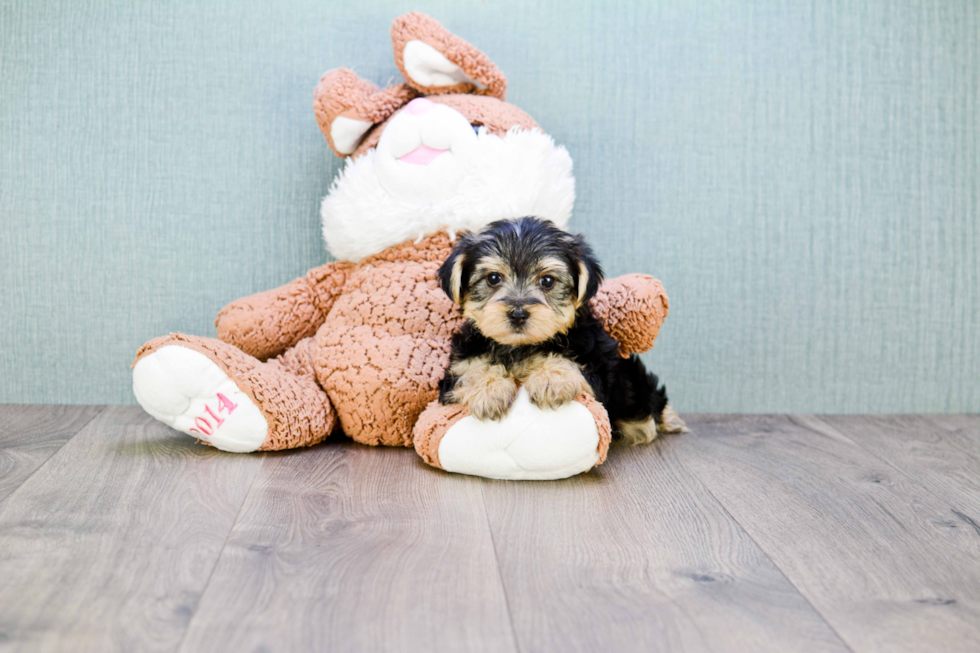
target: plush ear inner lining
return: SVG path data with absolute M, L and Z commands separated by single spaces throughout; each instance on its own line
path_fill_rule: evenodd
M 459 66 L 451 62 L 441 53 L 431 46 L 419 40 L 410 40 L 405 46 L 403 52 L 403 60 L 406 73 L 415 83 L 423 87 L 443 87 L 454 86 L 460 83 L 467 83 L 472 84 L 479 90 L 486 89 L 485 85 L 468 77 Z
M 331 123 L 330 133 L 331 139 L 336 150 L 342 154 L 348 155 L 354 152 L 367 132 L 373 126 L 372 122 L 339 116 Z

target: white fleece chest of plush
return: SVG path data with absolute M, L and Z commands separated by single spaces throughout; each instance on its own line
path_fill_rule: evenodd
M 430 165 L 423 168 L 399 161 L 382 160 L 388 154 L 373 149 L 348 163 L 335 180 L 321 207 L 323 232 L 327 247 L 336 259 L 356 261 L 406 241 L 423 237 L 444 228 L 452 234 L 462 230 L 477 230 L 498 219 L 532 216 L 550 220 L 563 229 L 567 227 L 575 197 L 571 158 L 566 150 L 540 131 L 511 130 L 503 137 L 494 136 L 482 127 L 463 152 L 455 153 L 450 165 Z M 441 187 L 444 192 L 428 194 L 439 199 L 421 202 L 408 191 L 397 197 L 387 189 L 398 188 L 391 176 L 400 174 L 415 178 L 431 187 Z M 401 184 L 407 191 L 411 184 Z

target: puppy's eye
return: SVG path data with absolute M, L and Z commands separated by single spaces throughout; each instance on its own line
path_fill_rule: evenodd
M 498 273 L 494 272 L 487 275 L 486 279 L 489 286 L 494 287 L 498 286 L 503 282 L 503 277 Z
M 546 289 L 550 289 L 554 287 L 556 281 L 555 278 L 549 275 L 544 275 L 539 281 L 540 286 Z

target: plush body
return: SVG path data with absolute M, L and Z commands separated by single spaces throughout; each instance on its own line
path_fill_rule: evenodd
M 408 14 L 396 20 L 392 30 L 396 61 L 409 82 L 381 90 L 343 68 L 325 74 L 315 93 L 314 110 L 329 147 L 349 161 L 322 204 L 324 236 L 338 262 L 328 263 L 279 288 L 234 301 L 217 315 L 217 339 L 177 334 L 154 339 L 141 348 L 134 363 L 134 391 L 140 404 L 153 416 L 183 432 L 227 451 L 276 450 L 316 444 L 337 430 L 362 443 L 413 446 L 428 463 L 455 471 L 505 478 L 558 478 L 583 471 L 604 460 L 609 440 L 608 417 L 600 404 L 587 395 L 557 412 L 517 403 L 504 421 L 491 425 L 477 424 L 465 409 L 438 404 L 438 384 L 449 361 L 452 332 L 462 323 L 459 311 L 441 290 L 436 272 L 450 253 L 457 230 L 479 228 L 497 219 L 533 214 L 566 226 L 575 196 L 569 154 L 545 135 L 528 115 L 503 100 L 506 82 L 487 57 L 422 14 Z M 668 308 L 661 284 L 647 275 L 630 275 L 607 282 L 592 301 L 592 309 L 626 354 L 650 348 Z M 568 436 L 563 450 L 542 439 L 558 433 Z M 508 419 L 535 429 L 517 433 Z

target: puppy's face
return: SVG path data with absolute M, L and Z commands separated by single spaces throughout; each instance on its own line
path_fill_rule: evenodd
M 473 321 L 485 336 L 500 343 L 513 346 L 540 343 L 568 330 L 574 323 L 577 310 L 595 294 L 603 275 L 590 249 L 581 238 L 562 231 L 549 222 L 532 218 L 494 222 L 480 233 L 462 235 L 451 256 L 443 265 L 439 273 L 443 288 L 450 297 L 463 308 L 464 316 Z

